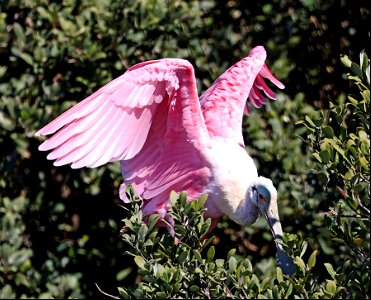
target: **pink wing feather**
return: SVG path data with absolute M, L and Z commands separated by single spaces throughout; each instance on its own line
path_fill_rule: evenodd
M 48 159 L 57 160 L 53 163 L 57 166 L 72 163 L 72 168 L 94 167 L 120 159 L 125 182 L 120 188 L 120 197 L 126 200 L 125 189 L 127 184 L 133 184 L 137 193 L 145 199 L 152 199 L 144 204 L 144 213 L 156 212 L 165 215 L 167 209 L 169 192 L 187 190 L 191 198 L 198 198 L 210 179 L 210 170 L 202 153 L 204 148 L 208 146 L 210 139 L 203 118 L 198 97 L 193 67 L 189 62 L 179 59 L 163 59 L 138 64 L 130 68 L 121 76 L 112 81 L 38 131 L 36 135 L 55 134 L 39 146 L 40 150 L 54 150 L 48 155 Z
M 248 99 L 254 107 L 261 108 L 267 101 L 260 91 L 264 91 L 265 95 L 274 100 L 276 99 L 276 95 L 265 83 L 264 78 L 268 79 L 279 88 L 283 89 L 284 85 L 272 75 L 265 63 L 266 57 L 266 52 L 263 46 L 257 46 L 250 51 L 249 55 L 235 64 L 226 71 L 214 82 L 212 86 L 201 95 L 200 100 L 206 126 L 211 137 L 219 137 L 227 139 L 233 139 L 238 143 L 243 145 L 243 140 L 241 132 L 243 114 L 249 114 Z

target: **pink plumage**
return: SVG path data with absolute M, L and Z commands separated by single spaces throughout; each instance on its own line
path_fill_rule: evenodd
M 127 184 L 132 184 L 136 192 L 144 201 L 143 212 L 147 214 L 157 213 L 165 219 L 170 204 L 169 195 L 172 190 L 178 192 L 187 191 L 189 200 L 198 199 L 202 194 L 207 194 L 205 217 L 213 218 L 213 227 L 224 213 L 239 224 L 250 224 L 256 221 L 260 210 L 265 216 L 276 240 L 281 239 L 283 234 L 279 218 L 277 204 L 277 192 L 270 180 L 259 176 L 252 158 L 246 153 L 241 130 L 243 115 L 249 114 L 248 99 L 254 107 L 259 108 L 267 102 L 263 94 L 272 99 L 276 98 L 275 94 L 267 85 L 263 79 L 268 79 L 279 88 L 284 88 L 283 84 L 274 77 L 265 64 L 266 52 L 262 46 L 257 46 L 244 58 L 225 71 L 199 99 L 193 66 L 187 60 L 167 58 L 140 63 L 130 68 L 121 76 L 110 82 L 38 131 L 36 136 L 55 134 L 39 146 L 39 150 L 53 150 L 46 158 L 54 160 L 56 166 L 71 164 L 72 168 L 95 167 L 114 161 L 120 161 L 124 182 L 120 188 L 120 199 L 127 201 L 125 192 Z M 281 244 L 276 243 L 278 260 L 286 274 L 293 274 L 293 263 L 282 250 Z
M 126 184 L 132 184 L 138 193 L 145 201 L 144 209 L 146 213 L 161 212 L 162 216 L 167 209 L 169 192 L 187 190 L 191 200 L 197 198 L 209 190 L 213 179 L 213 164 L 208 153 L 214 139 L 224 139 L 230 143 L 243 144 L 241 129 L 242 116 L 247 106 L 247 98 L 257 108 L 267 103 L 260 90 L 273 100 L 276 96 L 265 83 L 263 78 L 267 78 L 280 88 L 284 86 L 276 79 L 265 65 L 266 53 L 262 45 L 252 49 L 249 55 L 234 65 L 218 78 L 213 85 L 198 98 L 194 70 L 191 64 L 186 60 L 169 58 L 140 63 L 130 68 L 121 76 L 113 80 L 38 131 L 37 136 L 56 133 L 39 147 L 40 150 L 54 150 L 48 155 L 48 159 L 56 160 L 54 164 L 58 166 L 71 163 L 73 168 L 96 167 L 109 162 L 120 160 L 125 183 L 120 187 L 120 196 L 124 201 Z M 215 206 L 206 215 L 215 218 L 220 217 L 223 212 Z

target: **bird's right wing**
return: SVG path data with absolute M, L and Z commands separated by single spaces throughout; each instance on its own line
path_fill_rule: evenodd
M 94 167 L 113 161 L 120 160 L 126 183 L 132 183 L 136 188 L 138 194 L 146 199 L 151 199 L 154 208 L 161 206 L 168 198 L 169 190 L 179 191 L 189 188 L 190 193 L 197 197 L 207 184 L 210 174 L 204 152 L 210 140 L 203 118 L 198 97 L 193 67 L 188 61 L 177 59 L 162 59 L 138 64 L 128 69 L 123 75 L 112 81 L 38 131 L 36 135 L 55 134 L 39 146 L 40 150 L 54 150 L 48 155 L 48 159 L 56 160 L 54 164 L 58 166 L 71 163 L 73 168 Z M 125 184 L 120 189 L 120 196 L 125 199 Z

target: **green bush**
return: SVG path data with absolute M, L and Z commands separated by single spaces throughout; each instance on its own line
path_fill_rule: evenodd
M 131 247 L 125 252 L 132 256 L 138 268 L 138 277 L 134 286 L 128 288 L 124 287 L 118 287 L 119 294 L 124 298 L 238 298 L 259 298 L 278 299 L 291 297 L 308 299 L 329 298 L 337 298 L 345 293 L 345 288 L 337 284 L 337 277 L 331 264 L 327 263 L 326 267 L 328 271 L 326 282 L 319 282 L 313 273 L 316 263 L 316 257 L 319 251 L 314 251 L 310 256 L 306 264 L 302 258 L 306 250 L 306 243 L 293 234 L 285 237 L 285 241 L 291 250 L 291 254 L 297 267 L 297 272 L 292 278 L 282 274 L 282 270 L 278 266 L 273 276 L 257 276 L 253 266 L 249 259 L 236 254 L 236 249 L 230 249 L 226 257 L 222 258 L 215 257 L 215 247 L 211 244 L 215 236 L 208 237 L 208 231 L 211 221 L 203 218 L 203 205 L 208 197 L 204 197 L 199 200 L 188 202 L 186 193 L 177 194 L 173 193 L 170 197 L 172 205 L 168 215 L 174 219 L 174 237 L 168 232 L 161 232 L 155 225 L 158 219 L 158 215 L 153 215 L 144 223 L 141 209 L 141 201 L 134 198 L 130 211 L 131 218 L 124 219 L 125 225 L 122 230 L 122 238 Z
M 352 71 L 347 76 L 357 90 L 355 94 L 351 94 L 346 98 L 340 98 L 337 103 L 331 103 L 329 110 L 322 110 L 312 116 L 306 116 L 304 124 L 308 130 L 308 134 L 306 140 L 317 162 L 314 171 L 325 191 L 325 202 L 328 212 L 324 216 L 324 221 L 334 245 L 330 247 L 338 249 L 334 262 L 337 267 L 335 271 L 338 276 L 338 283 L 345 286 L 348 298 L 366 298 L 369 293 L 370 285 L 369 277 L 370 271 L 370 138 L 370 124 L 369 120 L 370 112 L 370 63 L 367 55 L 363 50 L 360 54 L 360 65 L 353 62 L 346 56 L 341 57 L 342 62 Z

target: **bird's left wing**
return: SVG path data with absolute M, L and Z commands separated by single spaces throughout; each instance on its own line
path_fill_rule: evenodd
M 241 131 L 243 114 L 248 115 L 249 111 L 248 101 L 255 107 L 260 108 L 267 102 L 264 96 L 264 94 L 269 98 L 275 100 L 277 95 L 268 87 L 264 79 L 267 79 L 280 89 L 284 89 L 284 85 L 276 78 L 272 74 L 265 63 L 267 55 L 263 46 L 257 46 L 251 50 L 248 56 L 236 63 L 222 74 L 200 97 L 200 101 L 207 129 L 211 137 L 220 137 L 226 139 L 235 139 L 239 144 L 243 144 L 243 140 Z

